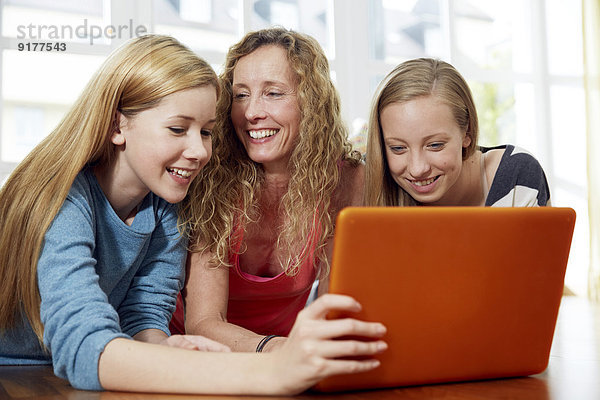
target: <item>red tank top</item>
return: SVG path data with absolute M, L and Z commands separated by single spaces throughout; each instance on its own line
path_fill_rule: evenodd
M 316 226 L 316 215 L 311 233 L 306 244 L 309 256 L 304 263 L 300 266 L 297 275 L 289 276 L 282 272 L 274 277 L 262 277 L 249 274 L 241 270 L 239 263 L 239 249 L 243 239 L 241 234 L 229 262 L 233 265 L 229 270 L 229 293 L 227 317 L 228 322 L 248 329 L 256 333 L 265 335 L 274 334 L 287 336 L 295 321 L 297 314 L 304 308 L 317 274 L 317 269 L 314 263 L 314 252 L 319 230 Z M 177 298 L 177 306 L 169 327 L 172 334 L 185 334 L 184 315 L 184 309 L 181 294 Z
M 274 277 L 262 277 L 249 274 L 241 270 L 239 263 L 239 254 L 234 253 L 230 261 L 232 265 L 229 274 L 229 297 L 227 317 L 228 322 L 241 326 L 256 333 L 264 335 L 275 334 L 284 336 L 288 335 L 295 321 L 298 312 L 304 308 L 317 274 L 317 269 L 314 264 L 314 250 L 316 242 L 314 235 L 314 227 L 306 245 L 310 255 L 305 262 L 300 266 L 297 275 L 289 276 L 282 272 Z M 239 250 L 242 238 L 237 246 Z

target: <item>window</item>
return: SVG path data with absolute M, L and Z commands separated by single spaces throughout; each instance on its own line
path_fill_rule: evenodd
M 444 59 L 457 67 L 469 82 L 478 106 L 482 145 L 514 143 L 534 153 L 546 170 L 555 206 L 570 206 L 576 209 L 578 217 L 566 282 L 576 293 L 583 294 L 587 291 L 588 245 L 583 77 L 582 66 L 581 3 L 556 0 L 289 0 L 56 0 L 4 0 L 1 4 L 0 64 L 2 99 L 0 154 L 0 171 L 2 180 L 20 159 L 55 126 L 101 62 L 112 49 L 139 31 L 171 34 L 205 58 L 219 71 L 228 48 L 248 31 L 274 25 L 280 25 L 310 34 L 318 40 L 329 57 L 333 76 L 342 100 L 342 111 L 357 146 L 363 146 L 365 127 L 372 96 L 379 82 L 395 65 L 410 58 L 426 56 Z M 69 50 L 62 52 L 18 51 L 18 44 L 35 41 L 65 42 Z
M 0 156 L 0 171 L 2 182 L 12 168 L 42 139 L 54 128 L 110 50 L 110 40 L 104 35 L 98 33 L 107 15 L 104 0 L 63 0 L 50 2 L 35 0 L 3 0 L 2 4 L 0 65 L 2 73 L 2 98 Z M 49 51 L 40 51 L 33 47 L 43 43 L 64 43 L 66 51 L 60 51 L 60 46 Z
M 169 0 L 153 0 L 153 32 L 172 35 L 188 46 L 204 56 L 211 64 L 221 64 L 228 48 L 238 40 L 240 8 L 238 0 L 215 1 L 211 0 L 181 0 L 177 1 Z

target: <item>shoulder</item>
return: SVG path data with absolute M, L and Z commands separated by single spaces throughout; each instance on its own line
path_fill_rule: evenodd
M 499 168 L 510 173 L 521 180 L 523 179 L 527 180 L 528 175 L 537 178 L 545 174 L 544 173 L 543 168 L 535 157 L 531 153 L 524 149 L 513 145 L 506 145 L 506 149 L 504 152 Z
M 56 216 L 55 220 L 61 219 L 73 222 L 83 219 L 90 221 L 94 219 L 96 212 L 96 204 L 93 185 L 94 176 L 90 170 L 84 169 L 75 178 L 64 202 Z
M 88 169 L 84 169 L 78 174 L 72 184 L 69 192 L 67 196 L 67 199 L 75 202 L 89 205 L 92 201 L 93 193 L 93 181 L 95 178 L 92 172 Z
M 96 223 L 96 216 L 98 212 L 94 198 L 92 183 L 85 169 L 77 175 L 63 204 L 45 233 L 44 248 L 46 249 L 59 246 L 66 247 L 77 241 L 82 243 L 93 242 Z
M 543 168 L 535 157 L 525 149 L 511 145 L 505 145 L 503 153 L 498 163 L 486 204 L 490 203 L 493 204 L 508 194 L 513 193 L 529 193 L 529 196 L 539 205 L 546 205 L 550 197 L 549 188 Z

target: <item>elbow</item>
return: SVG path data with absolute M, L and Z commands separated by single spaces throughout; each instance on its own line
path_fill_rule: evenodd
M 200 335 L 205 336 L 211 338 L 211 334 L 216 326 L 223 323 L 227 323 L 226 316 L 220 313 L 215 314 L 199 316 L 195 318 L 186 318 L 185 325 L 186 334 L 196 335 Z

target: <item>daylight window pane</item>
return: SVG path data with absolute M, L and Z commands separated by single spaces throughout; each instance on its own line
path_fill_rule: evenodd
M 539 143 L 539 138 L 535 131 L 535 107 L 534 88 L 533 84 L 527 83 L 515 84 L 515 141 L 513 143 L 531 152 L 541 161 L 543 143 Z
M 333 41 L 330 33 L 331 29 L 332 19 L 329 12 L 330 0 L 255 0 L 252 7 L 251 30 L 261 29 L 273 26 L 282 26 L 288 29 L 296 30 L 307 34 L 315 38 L 329 57 L 333 54 Z
M 554 175 L 566 180 L 573 184 L 585 187 L 587 183 L 586 154 L 585 100 L 583 87 L 554 86 L 550 89 L 551 111 L 552 137 Z
M 78 55 L 63 53 L 19 52 L 15 50 L 4 50 L 2 57 L 2 153 L 2 161 L 18 162 L 44 137 L 57 125 L 71 105 L 77 98 L 85 85 L 106 57 L 100 56 Z
M 458 48 L 457 58 L 461 60 L 461 64 L 473 64 L 483 69 L 510 70 L 518 72 L 531 72 L 532 67 L 531 50 L 531 28 L 529 3 L 518 0 L 480 0 L 476 1 L 462 0 L 456 0 L 455 5 L 454 25 L 456 30 L 456 44 Z
M 553 74 L 579 76 L 583 75 L 583 60 L 581 20 L 582 16 L 581 2 L 577 1 L 569 2 L 562 0 L 548 0 L 546 3 L 548 51 L 548 59 L 550 73 Z
M 153 0 L 154 33 L 167 34 L 175 37 L 183 43 L 198 52 L 209 51 L 223 53 L 238 40 L 238 24 L 239 17 L 238 0 L 181 0 L 177 1 L 163 0 Z
M 380 0 L 371 0 L 369 10 L 369 34 L 371 46 L 371 58 L 375 60 L 382 60 L 387 63 L 396 64 L 410 58 L 429 56 L 441 58 L 445 53 L 440 18 L 440 1 L 436 0 L 406 1 Z
M 479 139 L 478 143 L 483 146 L 492 146 L 509 143 L 514 143 L 515 133 L 515 90 L 514 85 L 485 82 L 468 82 L 473 94 L 478 114 L 479 126 Z

